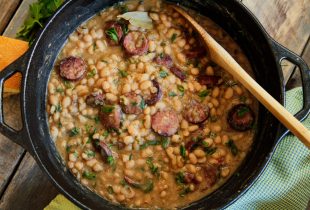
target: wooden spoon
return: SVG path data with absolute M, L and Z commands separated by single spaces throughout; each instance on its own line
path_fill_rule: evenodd
M 179 7 L 172 5 L 173 8 L 192 24 L 192 26 L 196 29 L 203 39 L 208 47 L 211 59 L 236 78 L 239 82 L 251 92 L 272 114 L 285 126 L 309 148 L 310 148 L 310 131 L 305 127 L 276 100 L 267 92 L 245 71 L 234 59 L 230 54 L 209 35 L 195 20 L 182 9 Z

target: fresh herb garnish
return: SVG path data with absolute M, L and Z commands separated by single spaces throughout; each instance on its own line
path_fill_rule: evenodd
M 171 91 L 167 94 L 171 97 L 174 97 L 178 95 L 174 92 L 172 91 Z
M 108 186 L 107 191 L 109 194 L 114 194 L 114 191 L 112 186 Z
M 158 167 L 154 165 L 153 160 L 153 159 L 154 158 L 150 157 L 148 158 L 147 158 L 146 162 L 149 167 L 149 168 L 151 171 L 151 173 L 157 176 L 159 176 L 159 169 Z
M 71 146 L 69 145 L 66 146 L 66 151 L 67 153 L 71 152 Z
M 60 94 L 64 93 L 64 89 L 60 87 L 58 87 L 58 89 L 57 87 L 55 91 L 58 93 L 62 93 Z
M 191 192 L 190 188 L 187 186 L 183 186 L 183 188 L 181 192 L 179 194 L 180 197 L 183 197 L 190 192 Z
M 245 106 L 240 107 L 237 111 L 237 115 L 238 117 L 242 117 L 247 113 L 249 112 L 249 108 Z
M 129 160 L 132 160 L 133 157 L 132 152 L 129 156 Z
M 212 132 L 210 132 L 209 135 L 210 138 L 214 139 L 217 135 L 216 133 Z
M 64 82 L 65 87 L 69 89 L 71 89 L 73 86 L 74 85 L 70 82 L 66 80 Z
M 94 120 L 96 124 L 98 124 L 100 120 L 98 115 L 94 117 Z
M 204 150 L 207 155 L 211 155 L 215 153 L 217 149 L 217 147 L 207 147 L 209 146 L 205 147 L 204 146 Z
M 184 184 L 185 182 L 185 178 L 184 173 L 180 171 L 180 172 L 177 173 L 175 179 L 176 183 L 180 185 Z
M 55 106 L 55 111 L 57 112 L 61 112 L 62 110 L 62 106 L 59 104 Z
M 185 89 L 184 88 L 182 85 L 177 85 L 177 89 L 179 90 L 181 96 L 185 95 L 184 94 Z
M 142 99 L 141 98 L 140 107 L 142 110 L 145 109 L 146 106 L 145 101 L 146 100 Z
M 95 157 L 95 152 L 91 150 L 87 150 L 86 152 L 85 150 L 85 154 L 86 154 L 88 158 Z
M 117 9 L 119 9 L 120 13 L 122 14 L 128 12 L 129 10 L 128 11 L 128 6 L 124 4 L 123 4 L 119 3 L 121 4 L 116 5 Z
M 162 78 L 164 78 L 168 76 L 168 73 L 166 71 L 162 70 L 159 71 L 159 76 Z
M 108 35 L 110 39 L 117 43 L 119 39 L 118 36 L 118 35 L 114 27 L 111 28 L 107 30 L 106 31 L 107 36 Z
M 123 77 L 123 78 L 128 76 L 128 72 L 127 72 L 123 70 L 118 69 L 118 72 L 121 77 Z
M 80 129 L 76 127 L 75 127 L 71 129 L 69 133 L 70 138 L 71 137 L 76 136 L 80 133 Z
M 114 166 L 115 164 L 115 160 L 113 156 L 108 156 L 107 158 L 107 162 L 110 166 Z
M 170 139 L 166 137 L 162 137 L 162 141 L 161 144 L 164 149 L 165 149 L 169 146 L 170 142 Z
M 177 36 L 177 34 L 175 33 L 170 37 L 172 38 L 170 38 L 172 43 L 176 40 Z
M 164 53 L 160 53 L 159 56 L 161 59 L 164 58 Z
M 23 25 L 19 30 L 17 34 L 16 33 L 17 38 L 21 38 L 26 41 L 30 42 L 30 46 L 33 41 L 36 33 L 40 28 L 43 28 L 44 24 L 49 17 L 54 14 L 55 11 L 62 5 L 64 1 L 62 0 L 38 0 L 38 2 L 31 4 L 29 8 L 30 15 L 26 20 Z
M 97 70 L 95 68 L 93 69 L 89 72 L 87 74 L 87 78 L 90 78 L 95 76 L 97 72 Z
M 110 113 L 114 110 L 114 106 L 110 105 L 105 105 L 101 107 L 101 111 L 104 113 Z
M 230 139 L 226 144 L 226 145 L 230 150 L 234 157 L 235 156 L 237 155 L 239 151 L 237 147 L 232 139 Z
M 183 158 L 187 157 L 186 156 L 186 150 L 184 146 L 185 145 L 180 145 L 180 153 Z
M 92 180 L 96 178 L 96 174 L 92 173 L 93 172 L 84 171 L 82 175 L 83 177 L 87 179 Z
M 206 89 L 204 90 L 202 90 L 202 91 L 198 93 L 198 95 L 200 98 L 204 98 L 208 96 L 210 93 L 210 91 Z

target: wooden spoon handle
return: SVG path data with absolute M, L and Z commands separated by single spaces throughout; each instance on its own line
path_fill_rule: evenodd
M 305 145 L 310 149 L 310 131 L 290 113 L 276 100 L 267 92 L 245 71 L 234 59 L 230 54 L 209 35 L 198 23 L 183 10 L 176 6 L 172 6 L 175 10 L 179 12 L 182 16 L 188 20 L 199 33 L 205 42 L 208 47 L 211 58 L 214 61 L 235 77 L 238 81 L 252 93 L 267 109 Z

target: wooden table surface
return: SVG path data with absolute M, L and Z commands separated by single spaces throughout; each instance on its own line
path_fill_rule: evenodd
M 42 172 L 29 153 L 0 134 L 0 210 L 5 210 L 32 209 L 30 210 L 42 209 L 58 194 L 57 190 Z M 253 12 L 263 25 L 267 31 L 275 40 L 303 57 L 309 65 L 310 63 L 310 0 L 243 0 L 242 2 Z M 20 27 L 28 13 L 29 4 L 36 0 L 0 0 L 0 33 L 5 36 L 14 37 L 19 27 Z M 20 113 L 18 100 L 18 96 L 13 96 L 5 99 L 4 104 L 5 121 L 10 125 L 16 128 L 21 127 L 20 118 Z M 287 85 L 288 88 L 294 87 L 300 85 L 299 75 L 294 66 L 287 63 L 283 65 L 283 72 L 285 77 L 285 81 L 289 81 Z

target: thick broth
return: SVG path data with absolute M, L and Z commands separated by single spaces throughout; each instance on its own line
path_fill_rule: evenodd
M 257 113 L 257 102 L 242 85 L 235 81 L 233 77 L 211 61 L 207 53 L 203 51 L 202 43 L 189 25 L 181 16 L 166 5 L 158 1 L 148 14 L 154 25 L 153 29 L 143 30 L 132 25 L 128 26 L 129 33 L 136 30 L 145 35 L 148 42 L 147 51 L 139 55 L 129 55 L 124 48 L 121 39 L 118 43 L 111 41 L 111 36 L 106 34 L 108 21 L 117 20 L 116 16 L 126 11 L 145 11 L 144 2 L 131 1 L 105 10 L 78 28 L 69 38 L 58 58 L 48 85 L 48 102 L 47 107 L 51 136 L 55 140 L 57 147 L 67 166 L 80 182 L 108 200 L 131 207 L 163 208 L 170 209 L 186 205 L 207 195 L 219 187 L 231 176 L 250 150 L 254 134 L 253 123 L 244 131 L 234 130 L 227 120 L 229 109 L 238 104 L 246 104 L 245 108 L 237 113 L 237 117 L 242 117 L 252 110 Z M 241 50 L 228 34 L 209 19 L 191 12 L 200 23 L 247 71 L 251 72 L 250 64 Z M 87 72 L 80 78 L 70 81 L 59 75 L 62 60 L 71 56 L 82 58 L 85 62 Z M 154 96 L 158 97 L 153 105 L 147 105 L 147 101 Z M 160 87 L 163 96 L 156 95 Z M 112 123 L 106 115 L 113 115 Z M 136 45 L 143 45 L 144 38 L 140 44 L 138 39 Z M 171 70 L 171 64 L 178 69 Z M 121 114 L 114 117 L 115 112 Z

